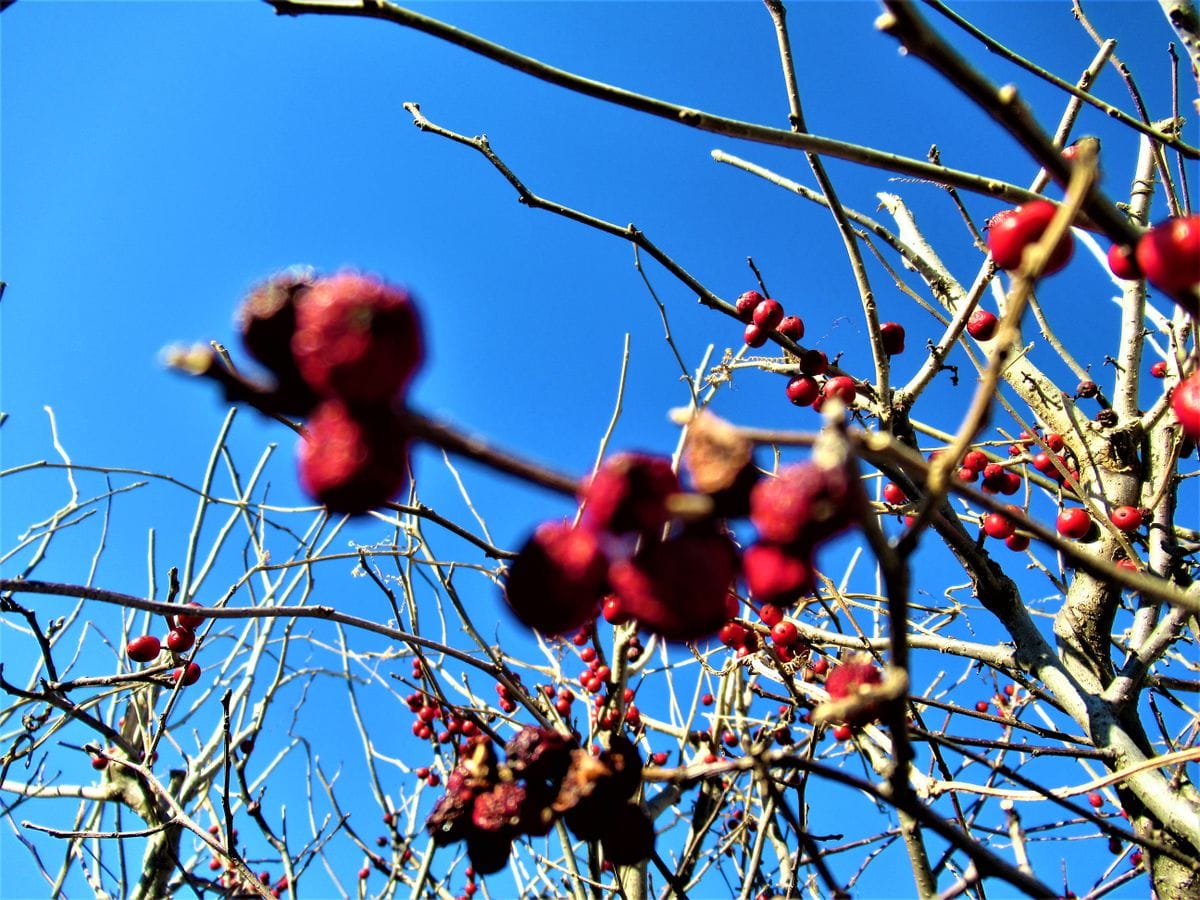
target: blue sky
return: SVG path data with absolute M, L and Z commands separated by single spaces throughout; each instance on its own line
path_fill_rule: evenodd
M 533 191 L 607 220 L 636 224 L 715 293 L 729 300 L 755 285 L 744 259 L 753 255 L 774 295 L 806 319 L 809 343 L 857 368 L 870 364 L 853 284 L 825 212 L 709 158 L 717 147 L 812 183 L 798 154 L 700 133 L 582 98 L 423 36 L 381 22 L 324 17 L 280 18 L 258 2 L 70 3 L 21 0 L 0 18 L 0 275 L 9 285 L 0 307 L 0 405 L 6 413 L 0 469 L 54 456 L 44 406 L 53 408 L 62 441 L 76 462 L 158 471 L 197 481 L 226 410 L 213 390 L 165 371 L 159 352 L 171 343 L 215 339 L 235 347 L 232 312 L 245 288 L 283 266 L 357 267 L 409 285 L 420 301 L 431 352 L 413 394 L 417 406 L 576 474 L 589 467 L 611 414 L 625 332 L 632 333 L 629 385 L 614 445 L 671 452 L 676 438 L 665 412 L 688 398 L 654 305 L 633 268 L 629 246 L 514 201 L 514 192 L 477 153 L 414 129 L 401 103 L 416 100 L 433 121 L 466 134 L 481 133 Z M 786 105 L 769 18 L 756 3 L 440 3 L 416 8 L 542 60 L 623 87 L 724 115 L 786 127 Z M 1025 185 L 1037 170 L 1021 150 L 917 60 L 903 58 L 873 27 L 874 3 L 794 3 L 790 19 L 809 127 L 816 133 L 920 158 L 936 142 L 946 163 Z M 1073 80 L 1095 52 L 1062 3 L 969 3 L 965 14 L 1019 51 Z M 873 214 L 879 190 L 904 193 L 955 275 L 969 279 L 981 261 L 943 195 L 933 187 L 896 182 L 885 172 L 832 161 L 829 168 L 845 203 Z M 1169 109 L 1166 45 L 1173 38 L 1153 3 L 1091 3 L 1088 13 L 1133 70 L 1155 116 Z M 1106 278 L 1092 260 L 1081 258 L 1042 293 L 1079 357 L 1098 371 L 1117 331 Z M 174 540 L 187 529 L 193 508 L 132 496 L 121 505 L 95 582 L 115 590 L 145 593 L 147 528 Z M 563 502 L 467 466 L 461 470 L 498 544 L 512 548 L 540 518 L 570 512 Z M 740 326 L 703 308 L 660 268 L 647 266 L 686 364 L 740 344 Z M 778 377 L 745 372 L 715 410 L 748 425 L 811 428 L 817 417 L 787 405 Z M 7 477 L 0 488 L 2 546 L 63 501 L 61 475 Z M 269 477 L 277 502 L 301 502 L 291 471 L 292 435 L 243 411 L 232 439 L 248 466 L 268 441 L 280 444 Z M 896 363 L 901 378 L 919 365 L 918 350 L 937 328 L 874 267 L 882 315 L 907 325 L 910 351 Z M 1126 191 L 1137 143 L 1089 108 L 1075 131 L 1103 136 L 1106 189 Z M 1063 97 L 963 42 L 986 75 L 1017 82 L 1043 124 L 1056 123 Z M 468 516 L 436 454 L 422 450 L 415 459 L 425 498 L 452 516 Z M 50 557 L 38 576 L 82 581 L 95 536 Z M 934 396 L 948 428 L 968 389 L 941 385 Z M 1096 93 L 1129 109 L 1123 85 L 1107 70 Z M 977 223 L 1002 207 L 993 199 L 965 197 Z M 478 589 L 473 601 L 500 609 L 494 593 Z M 5 829 L 4 856 L 16 852 Z

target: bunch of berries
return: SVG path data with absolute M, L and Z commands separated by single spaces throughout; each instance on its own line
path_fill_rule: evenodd
M 307 417 L 305 433 L 298 451 L 300 481 L 308 493 L 335 513 L 362 514 L 397 495 L 407 483 L 409 438 L 396 413 L 403 408 L 407 390 L 424 356 L 418 316 L 408 291 L 368 276 L 347 272 L 320 278 L 307 271 L 290 271 L 274 277 L 252 291 L 242 305 L 237 319 L 245 347 L 275 378 L 271 399 L 279 412 Z
M 545 836 L 560 817 L 580 840 L 599 841 L 607 860 L 617 866 L 642 862 L 653 853 L 654 831 L 648 815 L 632 800 L 641 785 L 642 761 L 631 741 L 614 735 L 609 748 L 595 755 L 577 746 L 571 739 L 549 729 L 527 726 L 505 745 L 505 762 L 499 762 L 492 741 L 484 736 L 462 744 L 458 764 L 447 779 L 446 792 L 429 815 L 425 827 L 438 846 L 465 841 L 472 868 L 481 875 L 496 872 L 506 865 L 513 840 L 523 835 Z
M 185 663 L 183 655 L 195 645 L 195 631 L 203 622 L 204 616 L 192 610 L 201 608 L 199 604 L 190 603 L 185 606 L 190 610 L 167 616 L 168 634 L 162 639 L 149 633 L 129 640 L 125 648 L 126 655 L 135 662 L 142 663 L 156 662 L 165 647 L 172 655 L 172 660 L 183 663 L 171 673 L 172 680 L 188 687 L 198 681 L 202 672 L 201 667 L 189 659 Z

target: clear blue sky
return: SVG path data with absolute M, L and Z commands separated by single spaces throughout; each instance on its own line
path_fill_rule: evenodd
M 20 2 L 0 16 L 0 277 L 9 284 L 0 307 L 0 406 L 10 417 L 3 429 L 0 468 L 54 456 L 44 406 L 54 409 L 62 442 L 76 462 L 159 471 L 197 482 L 226 409 L 211 389 L 166 372 L 158 355 L 168 343 L 217 339 L 235 346 L 231 320 L 238 297 L 253 282 L 290 263 L 357 267 L 409 285 L 420 300 L 431 351 L 414 393 L 415 404 L 576 474 L 590 465 L 612 409 L 624 333 L 633 334 L 629 385 L 614 445 L 670 452 L 676 439 L 665 412 L 687 400 L 657 314 L 623 243 L 514 202 L 514 191 L 474 152 L 414 129 L 401 103 L 416 100 L 431 120 L 467 134 L 481 133 L 534 192 L 617 223 L 634 223 L 717 294 L 729 300 L 755 285 L 744 259 L 753 255 L 774 295 L 807 321 L 807 342 L 859 369 L 870 364 L 853 283 L 825 212 L 709 158 L 718 147 L 812 183 L 800 155 L 705 134 L 572 95 L 438 41 L 373 20 L 279 17 L 257 2 Z M 542 60 L 622 87 L 725 115 L 786 128 L 787 111 L 770 20 L 759 3 L 444 3 L 416 8 Z M 902 58 L 872 27 L 874 3 L 793 3 L 791 19 L 808 122 L 813 132 L 920 158 L 936 142 L 946 163 L 1026 185 L 1036 170 L 1024 153 L 917 60 Z M 1071 19 L 1069 3 L 991 3 L 965 7 L 977 24 L 1073 81 L 1095 50 Z M 904 193 L 955 275 L 968 279 L 981 261 L 941 191 L 892 180 L 887 173 L 833 161 L 829 167 L 845 203 L 873 214 L 879 190 Z M 1105 276 L 1082 251 L 1068 276 L 1047 283 L 1042 294 L 1081 357 L 1098 371 L 1117 329 Z M 1117 39 L 1156 117 L 1169 111 L 1166 45 L 1173 38 L 1154 3 L 1089 3 L 1096 27 Z M 193 506 L 167 507 L 131 498 L 94 581 L 112 590 L 146 592 L 145 529 L 185 535 Z M 565 503 L 464 467 L 472 495 L 499 545 L 513 547 L 539 518 L 567 513 Z M 662 270 L 648 266 L 686 364 L 694 369 L 708 345 L 739 347 L 740 326 L 703 308 Z M 715 409 L 746 424 L 812 428 L 817 419 L 786 404 L 778 377 L 744 373 Z M 61 476 L 29 475 L 0 484 L 2 547 L 64 500 Z M 267 441 L 281 444 L 272 469 L 272 496 L 280 503 L 301 501 L 291 473 L 292 435 L 242 412 L 233 438 L 248 467 Z M 910 354 L 897 362 L 903 378 L 937 327 L 873 267 L 883 317 L 907 325 Z M 1075 132 L 1101 134 L 1108 191 L 1126 191 L 1137 143 L 1089 108 Z M 963 43 L 990 77 L 1018 82 L 1042 123 L 1054 127 L 1064 97 Z M 425 499 L 454 516 L 467 516 L 435 453 L 418 454 Z M 49 558 L 38 576 L 83 581 L 94 543 L 81 539 L 79 553 Z M 1096 92 L 1128 109 L 1124 86 L 1107 70 Z M 965 202 L 978 223 L 1002 205 L 970 195 Z M 1 837 L 8 898 L 15 850 L 7 827 Z M 959 392 L 940 387 L 948 427 L 970 380 Z M 478 587 L 471 600 L 500 612 L 495 594 Z

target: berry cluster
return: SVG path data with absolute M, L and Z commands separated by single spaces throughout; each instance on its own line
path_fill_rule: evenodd
M 560 818 L 580 840 L 599 841 L 607 860 L 616 865 L 631 865 L 649 858 L 654 848 L 654 833 L 651 820 L 632 799 L 641 786 L 642 761 L 631 741 L 614 735 L 607 750 L 594 754 L 582 749 L 571 739 L 549 729 L 527 726 L 505 745 L 505 761 L 500 763 L 490 738 L 478 737 L 461 745 L 458 763 L 447 779 L 446 792 L 429 815 L 425 826 L 437 846 L 465 841 L 472 868 L 481 875 L 496 872 L 506 864 L 513 840 L 523 835 L 538 836 L 546 835 Z
M 239 328 L 247 351 L 274 375 L 275 385 L 270 397 L 280 412 L 308 417 L 298 454 L 300 480 L 306 491 L 333 512 L 360 515 L 397 495 L 407 482 L 409 437 L 395 414 L 424 355 L 418 315 L 407 291 L 362 274 L 346 273 L 320 278 L 306 271 L 278 275 L 253 290 L 239 309 Z
M 170 652 L 174 661 L 184 663 L 172 671 L 172 680 L 188 687 L 198 681 L 202 672 L 201 667 L 190 659 L 185 662 L 181 655 L 192 649 L 196 639 L 195 630 L 204 622 L 204 616 L 192 611 L 166 615 L 168 631 L 161 641 L 156 635 L 145 634 L 127 641 L 125 654 L 136 663 L 150 663 L 156 661 L 164 648 Z M 188 602 L 187 607 L 201 609 L 200 604 Z
M 710 489 L 707 494 L 685 491 L 667 458 L 627 452 L 608 458 L 581 491 L 582 514 L 579 526 L 554 521 L 539 526 L 512 563 L 505 586 L 506 603 L 525 625 L 550 634 L 563 634 L 585 625 L 601 613 L 613 625 L 630 621 L 668 640 L 692 641 L 714 634 L 738 612 L 735 579 L 743 571 L 749 589 L 759 601 L 790 604 L 813 589 L 813 556 L 816 546 L 853 525 L 864 513 L 852 472 L 843 465 L 823 466 L 810 462 L 784 468 L 776 477 L 760 478 L 748 451 L 719 453 L 711 449 L 721 441 L 711 435 L 721 427 L 692 425 L 699 438 L 690 444 L 684 459 L 694 479 Z M 741 554 L 718 517 L 749 517 L 759 530 L 760 541 Z M 725 478 L 715 476 L 724 467 Z

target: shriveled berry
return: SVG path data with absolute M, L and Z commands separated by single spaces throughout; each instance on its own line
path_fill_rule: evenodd
M 757 484 L 751 494 L 750 518 L 764 541 L 782 545 L 797 543 L 803 546 L 811 547 L 845 530 L 858 521 L 863 512 L 858 503 L 858 491 L 852 490 L 850 470 L 840 466 L 822 467 L 810 461 L 782 468 L 776 477 L 764 479 Z
M 969 318 L 966 327 L 967 332 L 975 339 L 981 341 L 991 340 L 996 334 L 998 323 L 997 317 L 989 311 L 982 309 L 976 309 Z
M 359 416 L 339 400 L 321 402 L 310 419 L 298 447 L 299 473 L 301 484 L 308 493 L 334 513 L 361 515 L 393 498 L 402 490 L 407 481 L 409 438 L 388 415 Z
M 563 523 L 549 522 L 540 525 L 512 563 L 505 586 L 505 598 L 510 608 L 523 624 L 547 634 L 556 635 L 576 629 L 595 616 L 605 592 L 607 561 L 596 535 L 590 531 Z
M 281 273 L 252 289 L 240 306 L 236 316 L 236 323 L 246 350 L 273 374 L 277 383 L 277 400 L 285 412 L 299 415 L 308 413 L 315 402 L 315 396 L 303 379 L 294 358 L 291 343 L 296 328 L 296 306 L 316 278 L 310 270 L 298 268 Z
M 616 534 L 632 533 L 651 534 L 661 529 L 669 520 L 668 498 L 681 491 L 680 482 L 667 457 L 625 451 L 607 458 L 592 477 L 581 489 L 580 498 L 585 505 L 583 522 L 589 529 L 606 531 Z
M 905 348 L 905 329 L 897 322 L 885 322 L 880 325 L 880 333 L 885 353 L 890 356 L 902 353 Z
M 1077 396 L 1081 398 L 1091 398 L 1097 396 L 1099 389 L 1098 385 L 1093 381 L 1089 379 L 1084 379 L 1079 382 L 1076 391 Z
M 160 640 L 154 635 L 143 635 L 128 642 L 126 646 L 126 653 L 128 657 L 136 662 L 150 662 L 157 658 L 161 649 Z
M 291 344 L 297 367 L 305 380 L 319 395 L 336 397 L 351 405 L 387 403 L 405 389 L 423 360 L 423 345 L 418 315 L 407 290 L 357 273 L 345 273 L 315 281 L 296 306 L 296 328 Z

